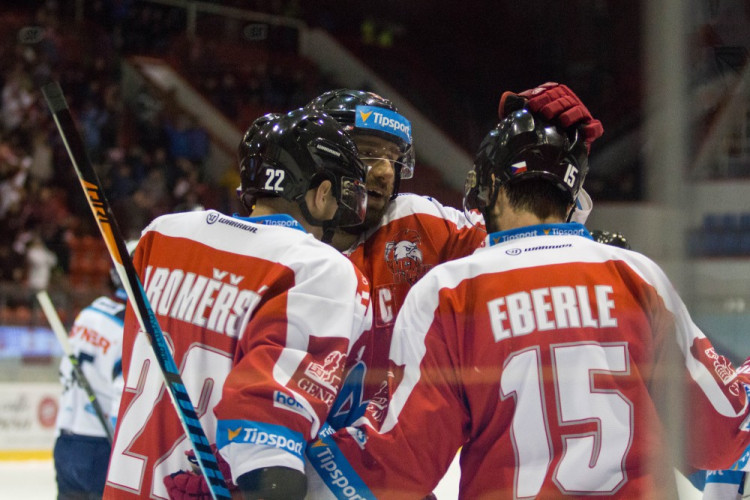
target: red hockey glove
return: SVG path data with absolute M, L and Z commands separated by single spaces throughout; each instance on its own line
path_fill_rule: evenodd
M 193 466 L 194 471 L 180 471 L 164 477 L 164 483 L 168 491 L 171 500 L 211 500 L 212 496 L 206 480 L 200 472 L 199 465 L 192 449 L 184 453 Z M 234 491 L 238 488 L 232 481 L 231 471 L 229 465 L 223 458 L 218 451 L 215 444 L 211 444 L 211 449 L 216 458 L 220 470 L 225 480 L 226 485 L 230 492 Z
M 212 496 L 208 486 L 203 476 L 190 471 L 181 471 L 167 476 L 163 479 L 171 500 L 211 500 Z
M 500 119 L 504 118 L 507 114 L 520 108 L 519 103 L 526 102 L 529 110 L 534 113 L 540 113 L 546 120 L 555 121 L 565 128 L 579 125 L 584 135 L 584 140 L 589 150 L 592 143 L 603 134 L 603 127 L 600 121 L 596 120 L 574 92 L 567 86 L 552 82 L 548 82 L 538 87 L 524 91 L 518 94 L 506 91 L 501 98 L 498 112 Z

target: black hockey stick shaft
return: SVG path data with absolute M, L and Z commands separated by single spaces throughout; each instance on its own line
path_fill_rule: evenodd
M 213 498 L 231 498 L 215 457 L 211 451 L 210 444 L 201 425 L 160 327 L 137 274 L 109 204 L 104 195 L 101 183 L 90 161 L 60 85 L 55 81 L 42 86 L 42 92 L 52 113 L 53 118 L 81 184 L 99 228 L 141 327 L 148 337 L 163 375 L 174 406 L 185 431 L 191 442 L 200 466 L 201 471 L 208 484 Z
M 46 291 L 39 291 L 36 296 L 49 323 L 70 362 L 72 366 L 73 374 L 79 385 L 85 392 L 92 407 L 106 434 L 107 438 L 111 445 L 113 439 L 113 431 L 109 419 L 103 410 L 96 395 L 83 371 L 78 358 L 72 348 L 68 339 L 67 331 L 63 325 Z

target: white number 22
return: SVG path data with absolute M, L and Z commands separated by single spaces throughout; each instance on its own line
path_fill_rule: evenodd
M 265 172 L 267 177 L 264 188 L 269 191 L 280 192 L 284 190 L 282 184 L 284 180 L 285 176 L 285 171 L 280 169 L 266 169 Z
M 554 482 L 564 494 L 605 493 L 615 492 L 625 480 L 624 461 L 632 443 L 633 425 L 633 404 L 617 391 L 593 388 L 593 374 L 602 373 L 624 375 L 630 372 L 629 358 L 626 345 L 617 343 L 607 344 L 584 343 L 552 346 L 552 373 L 555 383 L 557 408 L 546 408 L 542 378 L 542 370 L 539 347 L 535 347 L 512 354 L 506 362 L 500 381 L 500 396 L 503 400 L 513 396 L 516 400 L 515 416 L 511 425 L 517 464 L 515 485 L 517 498 L 535 497 L 541 489 L 552 459 L 552 441 L 549 432 L 548 418 L 556 413 L 557 423 L 562 427 L 587 421 L 597 423 L 597 431 L 585 434 L 562 435 L 562 455 L 553 476 Z

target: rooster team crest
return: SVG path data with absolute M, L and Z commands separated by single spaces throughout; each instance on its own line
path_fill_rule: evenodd
M 385 259 L 388 266 L 394 277 L 396 283 L 404 281 L 412 285 L 426 272 L 429 268 L 423 264 L 423 254 L 419 247 L 421 239 L 417 231 L 410 229 L 405 229 L 398 232 L 393 240 L 387 243 L 385 247 Z

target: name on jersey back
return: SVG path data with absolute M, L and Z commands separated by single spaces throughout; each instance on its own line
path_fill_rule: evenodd
M 148 266 L 145 273 L 146 295 L 153 308 L 155 313 L 190 323 L 234 338 L 238 338 L 242 318 L 259 303 L 261 291 L 243 289 L 239 286 L 244 277 L 214 268 L 210 277 L 178 269 Z
M 491 300 L 487 302 L 491 327 L 496 342 L 514 336 L 526 335 L 534 331 L 545 331 L 563 328 L 579 328 L 583 327 L 600 328 L 617 327 L 617 319 L 612 315 L 616 304 L 611 297 L 613 290 L 611 286 L 604 285 L 582 286 L 559 286 L 534 289 L 530 291 L 521 291 Z M 592 310 L 590 299 L 592 295 L 594 299 L 596 307 Z

